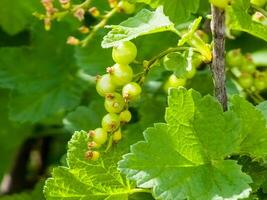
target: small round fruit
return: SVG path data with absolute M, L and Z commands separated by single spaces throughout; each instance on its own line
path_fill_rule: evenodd
M 242 71 L 245 72 L 253 74 L 256 70 L 256 66 L 253 62 L 247 61 L 246 63 L 245 61 L 241 68 Z
M 94 161 L 98 160 L 100 156 L 100 153 L 97 151 L 87 151 L 85 155 L 86 159 L 88 159 Z
M 263 7 L 266 3 L 267 1 L 265 0 L 250 0 L 250 3 L 259 7 Z
M 227 8 L 227 6 L 229 2 L 229 0 L 209 0 L 211 4 L 212 4 L 217 7 L 220 8 L 224 9 L 226 6 Z
M 124 110 L 126 111 L 122 111 L 119 116 L 120 117 L 120 121 L 123 123 L 127 123 L 130 122 L 130 121 L 132 117 L 132 115 L 130 111 L 128 110 Z
M 258 73 L 255 79 L 254 80 L 254 85 L 256 89 L 256 90 L 261 91 L 267 88 L 266 77 L 264 73 Z
M 123 12 L 127 14 L 133 14 L 135 11 L 135 5 L 123 0 L 122 2 L 121 0 L 118 6 L 121 12 Z
M 244 60 L 245 60 L 243 55 L 242 54 L 240 49 L 235 49 L 230 51 L 229 51 L 226 56 L 226 61 L 229 67 L 236 67 L 241 68 L 244 62 Z
M 116 88 L 112 81 L 112 80 L 109 74 L 106 74 L 97 79 L 96 88 L 97 91 L 100 96 L 104 96 L 108 93 L 110 93 L 114 92 Z
M 129 83 L 123 87 L 122 91 L 123 97 L 127 100 L 134 100 L 140 97 L 140 95 L 142 91 L 142 89 L 140 85 L 134 82 L 130 82 L 132 83 Z
M 89 133 L 91 138 L 92 137 L 94 142 L 96 142 L 96 143 L 101 145 L 105 143 L 106 143 L 108 135 L 106 131 L 102 128 L 98 128 L 93 131 L 90 131 Z
M 115 64 L 114 66 L 108 69 L 108 71 L 110 74 L 111 79 L 113 83 L 117 86 L 122 86 L 132 81 L 133 77 L 133 72 L 132 68 L 128 65 L 120 64 Z
M 125 106 L 125 102 L 124 99 L 121 94 L 117 93 L 109 93 L 111 94 L 107 94 L 105 100 L 104 105 L 106 110 L 110 113 L 119 113 L 123 110 Z
M 177 78 L 173 73 L 173 76 L 172 74 L 164 85 L 164 91 L 167 93 L 170 87 L 171 88 L 175 88 L 182 87 L 186 85 L 186 79 L 182 78 Z
M 111 132 L 112 132 L 118 129 L 120 125 L 120 120 L 119 115 L 112 113 L 108 113 L 110 114 L 107 114 L 103 117 L 102 122 L 102 126 L 106 131 Z
M 117 131 L 113 133 L 113 137 L 112 138 L 114 142 L 117 142 L 121 140 L 122 138 L 122 134 L 120 129 L 118 130 Z
M 134 43 L 130 42 L 131 41 L 126 41 L 121 43 L 117 46 L 114 47 L 112 53 L 113 60 L 117 63 L 127 65 L 134 61 L 137 55 L 137 49 Z
M 239 80 L 238 80 L 241 87 L 245 89 L 248 89 L 252 87 L 253 85 L 253 78 L 251 74 L 247 73 L 243 73 L 239 78 Z

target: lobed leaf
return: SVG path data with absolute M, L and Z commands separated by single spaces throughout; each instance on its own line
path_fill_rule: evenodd
M 103 48 L 107 48 L 115 46 L 119 43 L 124 41 L 128 41 L 143 35 L 166 31 L 170 31 L 174 30 L 174 24 L 170 21 L 168 17 L 164 15 L 162 7 L 158 7 L 156 11 L 150 11 L 146 9 L 141 10 L 136 16 L 130 18 L 118 25 L 107 26 L 109 27 L 107 28 L 112 28 L 112 29 L 104 38 L 102 45 Z
M 162 5 L 164 9 L 164 13 L 176 24 L 177 24 L 181 23 L 185 21 L 190 17 L 192 13 L 196 13 L 199 7 L 200 1 L 198 0 L 171 0 L 173 1 L 167 0 L 129 0 L 133 3 L 145 3 L 149 5 L 153 8 L 156 8 Z
M 203 97 L 198 93 L 193 90 L 187 91 L 181 88 L 179 89 L 172 89 L 169 96 L 169 106 L 166 112 L 166 124 L 157 124 L 152 128 L 147 129 L 144 134 L 146 141 L 139 142 L 132 146 L 131 153 L 124 156 L 123 160 L 119 162 L 119 169 L 131 179 L 136 181 L 139 187 L 148 188 L 153 188 L 153 193 L 156 198 L 165 200 L 194 199 L 200 200 L 213 199 L 236 199 L 248 197 L 250 190 L 251 178 L 242 172 L 240 167 L 235 161 L 225 160 L 225 157 L 234 152 L 238 147 L 240 141 L 239 136 L 239 119 L 233 111 L 224 112 L 218 102 L 210 96 Z

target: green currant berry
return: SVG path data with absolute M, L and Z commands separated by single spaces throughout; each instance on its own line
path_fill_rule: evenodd
M 257 71 L 256 76 L 254 80 L 254 85 L 256 89 L 256 90 L 261 91 L 267 88 L 266 74 L 263 72 L 261 72 Z
M 127 14 L 133 14 L 135 11 L 135 5 L 130 3 L 126 1 L 120 1 L 119 5 L 118 6 L 121 12 L 123 12 Z
M 134 43 L 130 42 L 131 41 L 126 41 L 121 43 L 117 46 L 114 47 L 112 53 L 113 60 L 117 63 L 127 65 L 134 61 L 137 55 L 137 49 Z
M 111 79 L 114 84 L 118 86 L 122 86 L 132 81 L 133 77 L 133 72 L 132 68 L 128 65 L 120 64 L 116 64 L 112 67 L 107 69 L 107 70 L 110 74 Z
M 265 80 L 260 79 L 256 79 L 254 80 L 254 84 L 255 88 L 259 91 L 263 91 L 262 90 L 266 89 L 266 85 Z
M 122 138 L 122 134 L 120 129 L 118 130 L 117 131 L 113 133 L 113 137 L 112 138 L 114 142 L 117 142 L 121 140 Z
M 122 91 L 123 97 L 127 100 L 134 100 L 139 98 L 142 91 L 142 89 L 140 85 L 134 82 L 130 82 L 132 83 L 129 83 L 123 87 Z
M 242 73 L 238 80 L 241 87 L 245 89 L 248 89 L 252 87 L 253 85 L 253 78 L 251 74 L 247 73 L 243 73 L 243 75 Z
M 105 129 L 101 128 L 98 128 L 93 131 L 90 131 L 89 133 L 90 137 L 92 137 L 94 142 L 96 142 L 96 143 L 101 145 L 105 143 L 106 143 L 107 139 L 107 133 Z
M 122 111 L 119 116 L 120 118 L 121 123 L 126 123 L 130 122 L 130 121 L 132 117 L 131 112 L 128 110 L 124 110 L 126 111 Z
M 100 155 L 101 154 L 97 151 L 87 151 L 85 155 L 85 158 L 90 160 L 95 161 L 99 159 Z
M 171 88 L 175 88 L 182 87 L 186 85 L 186 79 L 182 78 L 177 78 L 173 73 L 173 76 L 172 74 L 164 85 L 164 91 L 167 93 L 170 87 Z
M 219 8 L 223 8 L 222 9 L 226 8 L 229 2 L 229 0 L 210 0 L 210 3 Z
M 108 113 L 110 114 L 105 115 L 102 120 L 102 126 L 106 131 L 111 132 L 112 132 L 118 129 L 120 125 L 120 120 L 119 115 L 112 113 Z
M 104 96 L 108 93 L 110 93 L 114 92 L 116 88 L 112 81 L 112 80 L 109 74 L 106 74 L 97 79 L 96 88 L 97 91 L 99 95 Z
M 248 61 L 244 62 L 244 63 L 241 68 L 242 71 L 245 72 L 253 74 L 256 70 L 256 66 L 253 62 L 249 61 Z
M 232 50 L 227 53 L 226 57 L 226 61 L 229 67 L 236 67 L 241 68 L 243 66 L 244 60 L 245 60 L 243 55 L 242 54 L 240 49 L 234 49 L 236 50 Z
M 250 3 L 259 7 L 263 7 L 266 3 L 266 0 L 250 0 Z
M 124 99 L 121 94 L 117 93 L 109 93 L 111 94 L 107 94 L 106 96 L 104 105 L 106 110 L 110 113 L 119 113 L 123 110 L 125 106 L 125 102 Z

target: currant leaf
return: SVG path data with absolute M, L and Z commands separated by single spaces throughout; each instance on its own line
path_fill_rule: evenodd
M 244 99 L 238 96 L 234 96 L 231 101 L 232 104 L 231 109 L 237 114 L 240 119 L 241 128 L 241 132 L 240 137 L 242 141 L 241 142 L 238 153 L 247 155 L 248 154 L 255 159 L 264 159 L 267 155 L 267 135 L 266 120 L 263 114 L 255 107 L 250 103 Z
M 151 7 L 155 8 L 161 5 L 164 7 L 164 13 L 168 16 L 169 16 L 172 21 L 177 24 L 185 21 L 190 17 L 192 13 L 194 13 L 198 10 L 199 6 L 199 0 L 171 0 L 173 1 L 165 0 L 130 0 L 130 2 L 135 2 L 133 3 L 140 2 L 145 3 L 150 5 Z
M 56 167 L 53 172 L 53 177 L 47 180 L 44 190 L 45 196 L 47 200 L 51 200 L 56 198 L 64 200 L 71 199 L 90 199 L 101 200 L 105 199 L 116 200 L 128 200 L 128 196 L 131 191 L 124 178 L 119 173 L 116 168 L 116 163 L 117 157 L 116 152 L 107 156 L 102 155 L 98 160 L 94 161 L 86 160 L 85 153 L 87 150 L 87 142 L 89 141 L 88 134 L 83 131 L 79 132 L 75 132 L 68 146 L 67 162 L 69 166 L 65 167 Z
M 131 179 L 137 181 L 137 186 L 145 188 L 153 188 L 154 196 L 159 199 L 172 200 L 170 199 L 180 200 L 184 199 L 195 200 L 217 199 L 229 198 L 233 199 L 244 198 L 248 196 L 251 190 L 249 185 L 251 178 L 242 172 L 240 166 L 234 161 L 224 159 L 237 149 L 239 144 L 239 122 L 238 118 L 232 111 L 224 112 L 218 102 L 212 96 L 201 97 L 200 94 L 192 90 L 187 91 L 181 88 L 171 90 L 169 98 L 169 106 L 166 112 L 166 123 L 157 124 L 152 128 L 147 129 L 144 134 L 146 140 L 137 143 L 132 146 L 130 154 L 125 155 L 123 160 L 119 162 L 119 169 Z M 202 187 L 197 186 L 202 185 Z
M 146 9 L 141 10 L 136 16 L 130 18 L 118 25 L 107 26 L 108 28 L 112 28 L 112 30 L 105 36 L 103 41 L 102 42 L 102 47 L 105 48 L 109 48 L 115 46 L 117 46 L 122 42 L 131 40 L 140 36 L 154 33 L 166 31 L 170 31 L 174 30 L 174 24 L 170 21 L 168 17 L 164 15 L 162 7 L 158 7 L 156 11 L 153 12 Z
M 249 15 L 250 1 L 251 0 L 237 0 L 233 1 L 232 6 L 227 7 L 226 11 L 227 15 L 227 20 L 228 28 L 231 29 L 238 31 L 243 31 L 248 33 L 254 36 L 262 39 L 266 41 L 267 41 L 267 27 L 262 24 L 256 22 L 251 19 L 253 18 Z

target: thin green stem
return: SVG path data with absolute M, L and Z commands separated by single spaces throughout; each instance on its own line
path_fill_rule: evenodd
M 138 84 L 143 84 L 145 80 L 145 79 L 149 72 L 153 67 L 154 66 L 165 56 L 170 53 L 180 51 L 185 51 L 190 49 L 192 47 L 172 47 L 162 52 L 151 59 L 145 63 L 144 64 L 144 71 L 140 74 L 143 74 L 138 81 L 140 83 Z M 193 50 L 194 51 L 200 53 L 197 50 L 197 49 L 192 48 Z
M 93 0 L 85 0 L 83 3 L 76 5 L 75 4 L 71 10 L 73 12 L 80 8 L 84 8 L 84 9 L 88 8 Z
M 104 152 L 107 153 L 110 149 L 112 146 L 113 141 L 113 137 L 112 134 L 109 138 L 108 144 Z
M 89 34 L 85 39 L 81 41 L 82 47 L 88 46 L 87 45 L 89 42 L 95 35 L 98 31 L 100 29 L 104 27 L 107 23 L 110 18 L 117 12 L 119 8 L 117 7 L 114 8 L 105 15 L 103 17 L 101 21 L 95 26 L 94 26 L 92 30 Z

